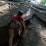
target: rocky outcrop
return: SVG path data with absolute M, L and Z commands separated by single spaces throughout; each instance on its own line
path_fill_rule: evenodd
M 19 11 L 17 10 L 22 10 L 24 14 L 23 16 L 25 20 L 26 19 L 29 19 L 31 17 L 30 14 L 30 9 L 28 9 L 29 7 L 28 3 L 22 2 L 13 2 L 15 3 L 11 2 L 9 3 L 12 3 L 10 8 L 9 10 L 9 5 L 6 3 L 4 6 L 3 3 L 0 7 L 0 46 L 4 43 L 7 43 L 9 38 L 9 33 L 7 27 L 7 26 L 10 21 L 8 20 L 11 20 L 11 15 L 13 15 L 17 13 Z M 26 14 L 27 14 L 27 18 L 26 18 Z M 10 11 L 11 11 L 11 12 L 10 13 Z M 28 15 L 28 13 L 29 13 L 29 14 Z M 29 22 L 29 21 L 28 20 L 28 22 Z M 28 17 L 29 17 L 29 18 L 28 18 Z
M 40 21 L 46 25 L 46 15 L 45 17 L 46 13 L 46 7 L 40 5 L 36 6 L 38 5 L 33 5 L 31 6 L 32 12 L 32 14 L 35 14 L 35 17 L 40 20 Z

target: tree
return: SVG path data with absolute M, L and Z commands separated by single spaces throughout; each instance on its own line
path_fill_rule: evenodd
M 40 4 L 45 4 L 46 2 L 46 0 L 41 0 Z

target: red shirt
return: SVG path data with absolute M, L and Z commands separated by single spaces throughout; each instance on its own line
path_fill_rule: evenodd
M 12 20 L 16 20 L 19 21 L 18 16 L 14 16 L 13 15 Z M 23 21 L 25 20 L 21 17 L 23 16 L 20 16 L 20 20 Z

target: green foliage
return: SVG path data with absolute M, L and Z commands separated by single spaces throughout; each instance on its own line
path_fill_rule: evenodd
M 40 4 L 45 4 L 46 2 L 46 0 L 41 0 Z

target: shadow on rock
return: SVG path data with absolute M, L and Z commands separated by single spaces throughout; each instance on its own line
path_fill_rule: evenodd
M 34 33 L 33 34 L 31 38 L 32 38 L 31 42 L 31 46 L 38 46 L 38 43 L 39 45 L 41 38 L 40 40 L 39 32 L 36 32 L 37 30 L 36 31 L 34 30 L 30 32 Z

